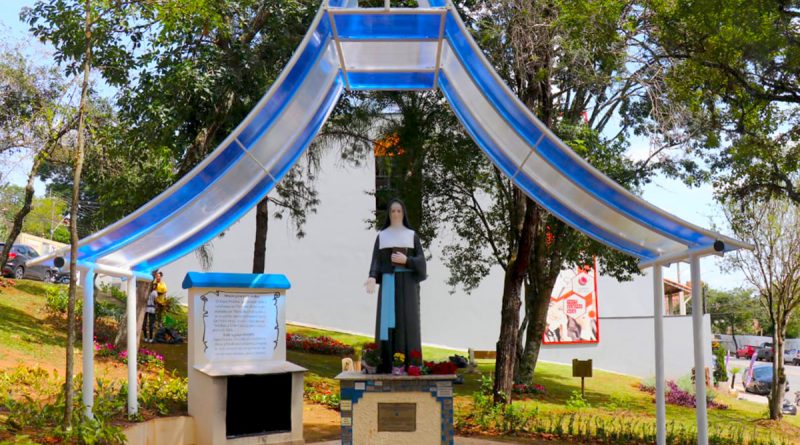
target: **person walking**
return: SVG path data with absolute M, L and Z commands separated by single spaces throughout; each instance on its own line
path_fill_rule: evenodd
M 152 285 L 147 298 L 144 325 L 144 342 L 149 343 L 154 343 L 154 329 L 156 318 L 156 299 L 158 294 L 155 285 Z

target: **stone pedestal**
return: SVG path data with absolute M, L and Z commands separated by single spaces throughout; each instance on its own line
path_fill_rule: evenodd
M 385 374 L 366 374 L 355 372 L 344 372 L 335 377 L 340 381 L 341 391 L 341 445 L 404 445 L 452 445 L 454 438 L 453 415 L 453 383 L 456 375 L 397 376 Z
M 286 361 L 284 303 L 289 281 L 281 275 L 189 273 L 182 286 L 189 291 L 188 412 L 194 418 L 196 445 L 251 445 L 262 444 L 303 445 L 303 404 L 304 368 Z

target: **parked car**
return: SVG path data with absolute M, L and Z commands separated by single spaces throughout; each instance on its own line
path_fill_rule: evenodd
M 54 276 L 53 281 L 55 283 L 65 284 L 69 284 L 70 280 L 70 272 L 68 267 L 65 271 L 59 270 L 58 271 Z
M 28 278 L 51 282 L 55 276 L 56 271 L 51 265 L 43 264 L 27 267 L 27 261 L 39 257 L 39 253 L 29 246 L 20 244 L 13 244 L 6 264 L 2 271 L 2 276 L 12 277 L 16 279 Z M 4 248 L 5 244 L 0 242 L 0 249 Z
M 753 379 L 747 384 L 747 369 L 743 370 L 741 377 L 743 386 L 746 392 L 762 395 L 766 395 L 770 393 L 772 387 L 773 377 L 773 371 L 772 366 L 766 365 L 753 367 Z M 787 393 L 790 390 L 788 380 L 784 388 Z
M 756 360 L 763 361 L 773 361 L 774 353 L 773 348 L 773 344 L 770 342 L 764 342 L 757 348 L 756 355 Z
M 752 345 L 746 345 L 736 351 L 736 357 L 738 358 L 742 358 L 751 359 L 753 354 L 756 352 L 756 348 Z
M 788 363 L 794 365 L 800 365 L 800 350 L 796 349 L 784 350 L 784 363 Z

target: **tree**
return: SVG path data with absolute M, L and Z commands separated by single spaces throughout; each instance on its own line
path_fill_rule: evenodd
M 625 1 L 589 2 L 546 2 L 522 1 L 480 2 L 469 10 L 482 12 L 472 14 L 473 27 L 489 59 L 514 92 L 539 118 L 580 155 L 622 185 L 636 192 L 665 161 L 662 152 L 664 144 L 656 144 L 656 149 L 645 159 L 636 161 L 626 158 L 627 136 L 631 134 L 651 134 L 660 122 L 655 115 L 669 114 L 659 108 L 652 91 L 660 88 L 662 81 L 651 57 L 639 48 L 636 37 L 649 23 L 643 10 Z M 534 204 L 534 232 L 525 281 L 525 316 L 518 332 L 520 365 L 515 379 L 528 382 L 532 379 L 545 325 L 545 319 L 553 286 L 560 271 L 567 267 L 590 265 L 594 256 L 600 257 L 601 272 L 623 280 L 638 272 L 634 259 L 600 245 L 559 221 L 540 207 Z M 473 253 L 482 244 L 492 250 L 507 231 L 500 229 L 483 230 L 484 224 L 475 226 L 480 232 L 461 248 L 448 251 L 455 255 L 450 264 L 462 270 L 456 274 L 471 282 L 482 277 L 488 269 L 477 264 L 484 260 Z M 474 211 L 485 214 L 479 221 L 500 221 L 488 206 L 472 205 Z M 509 196 L 513 186 L 500 182 L 501 196 Z M 455 200 L 462 211 L 468 207 L 470 190 L 466 199 Z
M 773 363 L 773 383 L 769 398 L 770 419 L 780 419 L 782 415 L 782 404 L 786 379 L 782 357 L 785 349 L 786 327 L 794 312 L 800 303 L 800 232 L 794 229 L 800 226 L 800 207 L 786 198 L 780 199 L 776 198 L 768 201 L 757 201 L 753 200 L 744 202 L 726 201 L 723 208 L 728 223 L 736 237 L 753 245 L 753 250 L 739 250 L 726 257 L 726 264 L 729 269 L 736 269 L 743 273 L 748 284 L 754 288 L 769 314 L 770 323 L 773 328 L 773 347 L 775 359 Z
M 711 317 L 713 329 L 715 333 L 725 334 L 730 333 L 733 337 L 735 348 L 739 349 L 736 333 L 745 334 L 752 332 L 753 320 L 759 318 L 762 314 L 767 315 L 757 296 L 753 296 L 752 290 L 740 287 L 732 290 L 720 290 L 709 288 L 705 290 L 706 304 L 707 311 Z
M 797 170 L 800 165 L 800 64 L 800 29 L 796 26 L 800 13 L 800 2 L 793 0 L 702 2 L 648 1 L 656 21 L 646 34 L 646 47 L 659 57 L 669 79 L 662 93 L 685 108 L 685 117 L 679 126 L 687 151 L 679 170 L 688 181 L 712 180 L 718 194 L 745 199 L 753 195 L 782 196 L 800 204 Z
M 70 92 L 69 83 L 56 72 L 54 68 L 35 65 L 22 54 L 19 48 L 0 52 L 0 90 L 5 91 L 0 101 L 3 110 L 0 114 L 0 153 L 7 153 L 13 151 L 26 151 L 32 159 L 31 165 L 21 199 L 14 203 L 15 211 L 12 218 L 12 222 L 5 232 L 4 246 L 0 254 L 0 269 L 4 268 L 13 244 L 23 228 L 26 218 L 31 211 L 34 194 L 34 182 L 42 165 L 61 142 L 62 137 L 73 127 L 72 109 L 66 98 Z
M 84 161 L 88 108 L 91 84 L 90 77 L 93 66 L 102 67 L 105 78 L 119 85 L 127 80 L 127 70 L 131 67 L 132 60 L 125 48 L 129 45 L 137 46 L 135 42 L 129 43 L 122 37 L 133 28 L 128 20 L 128 9 L 136 7 L 131 2 L 102 0 L 67 1 L 53 0 L 38 0 L 34 7 L 23 10 L 21 16 L 31 27 L 31 32 L 42 41 L 50 42 L 56 49 L 56 60 L 63 65 L 68 75 L 81 74 L 80 98 L 77 113 L 77 129 L 72 171 L 72 198 L 70 206 L 70 278 L 67 316 L 68 326 L 66 355 L 64 428 L 71 429 L 73 402 L 72 380 L 74 369 L 75 314 L 78 243 L 78 213 L 81 195 L 81 177 Z M 141 35 L 133 34 L 136 39 Z

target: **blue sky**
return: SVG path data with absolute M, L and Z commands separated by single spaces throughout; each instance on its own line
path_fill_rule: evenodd
M 713 199 L 713 188 L 709 185 L 690 189 L 679 181 L 660 176 L 644 189 L 643 197 L 655 205 L 683 219 L 703 227 L 710 227 L 712 220 L 718 225 L 722 223 L 720 212 Z M 34 0 L 1 0 L 2 12 L 0 12 L 0 34 L 11 34 L 2 41 L 26 41 L 34 39 L 27 33 L 27 26 L 19 21 L 19 13 L 22 8 L 33 4 Z M 718 258 L 710 257 L 701 261 L 703 275 L 702 278 L 714 288 L 729 289 L 743 284 L 743 277 L 739 274 L 725 274 L 718 268 Z M 648 140 L 641 138 L 632 140 L 631 154 L 636 156 L 649 151 Z M 11 182 L 25 184 L 25 170 L 30 164 L 23 163 L 10 177 Z M 47 47 L 37 44 L 36 55 L 44 57 L 51 51 Z M 681 270 L 682 281 L 688 280 L 688 265 L 682 265 Z M 675 266 L 665 271 L 665 277 L 674 279 L 676 274 Z M 36 188 L 38 194 L 44 194 L 44 184 L 39 181 Z

